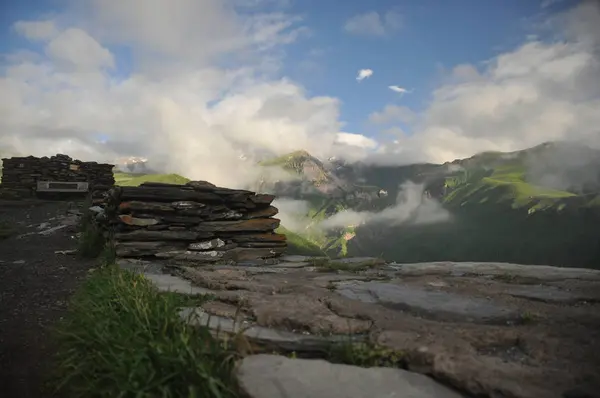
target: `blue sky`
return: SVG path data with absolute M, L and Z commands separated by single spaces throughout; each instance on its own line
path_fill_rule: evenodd
M 597 135 L 597 112 L 592 112 L 600 95 L 597 42 L 600 11 L 593 1 L 559 0 L 376 0 L 371 2 L 322 0 L 27 0 L 6 2 L 1 2 L 0 24 L 0 114 L 0 145 L 41 152 L 67 150 L 87 156 L 137 156 L 160 157 L 175 170 L 198 162 L 199 153 L 230 162 L 242 152 L 279 154 L 298 149 L 357 158 L 367 155 L 384 162 L 445 161 L 487 150 L 516 150 L 550 140 L 572 137 L 588 141 Z M 374 71 L 360 82 L 355 79 L 362 68 Z M 392 84 L 410 91 L 402 95 L 387 88 Z M 403 116 L 407 112 L 414 116 L 410 121 Z
M 533 28 L 526 22 L 540 13 L 540 2 L 517 0 L 493 1 L 463 0 L 448 1 L 440 0 L 405 1 L 382 0 L 366 3 L 362 1 L 325 1 L 307 0 L 294 3 L 299 12 L 306 16 L 306 23 L 316 32 L 313 37 L 300 43 L 291 51 L 288 66 L 292 77 L 301 81 L 313 93 L 320 95 L 333 95 L 342 99 L 342 112 L 350 130 L 364 128 L 365 112 L 377 111 L 387 103 L 403 104 L 417 110 L 423 108 L 442 69 L 465 63 L 476 64 L 489 59 L 501 51 L 519 44 Z M 390 10 L 397 10 L 401 15 L 401 26 L 384 36 L 351 34 L 343 29 L 344 23 L 353 16 L 374 11 L 383 15 Z M 292 67 L 314 48 L 322 50 L 324 54 L 315 60 L 323 67 L 311 75 L 301 68 Z M 359 69 L 368 68 L 374 71 L 373 76 L 361 82 L 359 86 L 353 79 Z M 401 96 L 386 89 L 390 85 L 398 85 L 414 91 L 410 94 Z
M 417 111 L 425 107 L 431 92 L 444 70 L 460 64 L 480 64 L 501 52 L 519 45 L 527 35 L 534 31 L 532 23 L 541 13 L 544 0 L 513 0 L 491 1 L 469 0 L 421 0 L 417 1 L 375 0 L 368 3 L 356 0 L 339 1 L 331 0 L 284 0 L 280 9 L 301 16 L 303 25 L 311 29 L 309 34 L 288 48 L 282 74 L 302 84 L 311 95 L 329 95 L 341 99 L 342 119 L 348 130 L 360 130 L 368 134 L 373 132 L 366 120 L 366 116 L 389 103 L 405 105 Z M 44 16 L 59 13 L 67 2 L 58 0 L 23 0 L 15 3 L 4 0 L 2 6 L 0 41 L 0 52 L 5 53 L 18 48 L 40 49 L 39 45 L 29 42 L 14 31 L 12 24 L 18 20 L 34 20 Z M 398 26 L 382 35 L 355 32 L 351 33 L 344 29 L 345 23 L 352 17 L 375 12 L 384 17 L 389 11 L 398 15 Z M 118 68 L 110 73 L 116 76 L 126 76 L 133 70 L 131 53 L 127 47 L 111 47 L 117 55 Z M 365 68 L 373 69 L 374 75 L 359 84 L 354 79 L 358 71 Z M 413 91 L 403 96 L 386 88 L 390 85 L 398 85 Z M 569 6 L 569 1 L 552 4 L 552 12 L 558 12 Z M 269 9 L 274 3 L 268 2 L 262 7 L 251 7 L 252 11 Z

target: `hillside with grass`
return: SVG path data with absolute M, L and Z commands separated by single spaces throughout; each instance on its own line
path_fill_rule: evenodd
M 403 225 L 385 229 L 385 233 L 372 234 L 373 227 L 364 226 L 357 229 L 356 238 L 350 245 L 350 254 L 381 254 L 385 257 L 400 262 L 441 261 L 492 261 L 600 268 L 600 247 L 597 236 L 600 223 L 600 152 L 588 148 L 559 143 L 548 143 L 530 149 L 509 153 L 489 152 L 437 166 L 424 164 L 411 178 L 400 166 L 398 175 L 425 184 L 425 195 L 440 202 L 451 216 L 450 221 L 427 225 Z M 387 184 L 401 183 L 397 180 Z
M 129 173 L 124 173 L 120 172 L 114 174 L 115 184 L 119 186 L 138 186 L 146 182 L 154 182 L 176 184 L 184 184 L 190 181 L 188 178 L 181 176 L 177 174 L 151 174 Z
M 500 261 L 535 264 L 598 267 L 600 263 L 600 250 L 597 239 L 600 222 L 600 152 L 589 148 L 565 143 L 546 143 L 533 148 L 509 153 L 488 152 L 442 164 L 419 164 L 383 167 L 363 164 L 332 164 L 314 159 L 303 150 L 262 163 L 268 167 L 279 167 L 297 175 L 304 185 L 300 193 L 289 188 L 290 183 L 280 183 L 278 195 L 308 202 L 309 227 L 299 233 L 332 256 L 357 255 L 383 256 L 387 259 L 402 262 L 431 261 Z M 342 210 L 369 211 L 376 212 L 395 204 L 399 186 L 407 180 L 424 185 L 423 197 L 436 200 L 449 212 L 452 221 L 426 225 L 403 225 L 392 227 L 384 225 L 359 225 L 325 232 L 311 227 Z M 329 183 L 329 191 L 307 189 L 306 185 L 312 181 L 322 187 Z M 307 169 L 317 169 L 318 180 L 302 173 Z M 368 187 L 369 195 L 361 197 L 361 186 Z M 388 196 L 379 196 L 379 192 L 387 192 Z

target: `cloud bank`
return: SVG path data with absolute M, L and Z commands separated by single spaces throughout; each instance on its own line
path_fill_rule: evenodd
M 51 19 L 14 22 L 14 31 L 35 44 L 39 51 L 21 49 L 5 55 L 0 75 L 0 146 L 2 152 L 41 155 L 64 153 L 83 159 L 106 161 L 133 156 L 150 158 L 148 166 L 228 186 L 243 186 L 259 173 L 253 165 L 259 158 L 304 149 L 323 159 L 333 156 L 387 164 L 404 164 L 416 161 L 443 162 L 489 150 L 514 151 L 552 140 L 573 140 L 600 146 L 600 41 L 600 9 L 595 1 L 584 2 L 562 14 L 550 18 L 544 26 L 553 33 L 554 40 L 524 39 L 523 44 L 480 65 L 456 65 L 447 72 L 423 110 L 418 111 L 391 103 L 367 117 L 371 123 L 380 126 L 390 139 L 382 143 L 361 134 L 342 132 L 339 99 L 329 96 L 310 96 L 299 84 L 285 77 L 281 67 L 286 47 L 302 39 L 309 31 L 302 18 L 276 6 L 266 13 L 263 7 L 239 7 L 239 1 L 177 0 L 168 3 L 157 0 L 67 2 L 64 12 Z M 349 33 L 384 35 L 401 27 L 399 14 L 366 13 L 347 20 L 346 29 Z
M 149 158 L 148 167 L 183 174 L 190 178 L 205 179 L 221 185 L 243 186 L 259 173 L 253 165 L 260 157 L 280 155 L 302 148 L 322 157 L 345 148 L 336 148 L 340 128 L 338 99 L 325 96 L 308 96 L 302 87 L 281 75 L 280 67 L 283 47 L 298 40 L 306 31 L 299 17 L 278 11 L 267 13 L 235 9 L 230 3 L 214 0 L 178 0 L 174 2 L 132 0 L 114 1 L 75 2 L 54 20 L 32 21 L 17 21 L 14 25 L 15 32 L 43 46 L 40 52 L 18 51 L 8 55 L 0 79 L 0 145 L 3 153 L 43 155 L 66 153 L 77 158 L 110 162 L 120 157 L 141 156 Z
M 445 222 L 450 220 L 450 214 L 442 207 L 440 203 L 423 195 L 424 189 L 424 185 L 407 182 L 401 185 L 394 207 L 393 205 L 380 212 L 374 212 L 364 211 L 360 212 L 349 210 L 340 212 L 321 222 L 317 227 L 327 230 L 352 226 L 382 224 L 386 226 L 396 226 L 409 223 L 415 225 Z

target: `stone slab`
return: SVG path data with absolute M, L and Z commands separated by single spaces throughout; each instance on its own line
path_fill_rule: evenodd
M 368 303 L 376 303 L 399 310 L 406 310 L 423 315 L 429 315 L 437 319 L 488 322 L 503 322 L 518 318 L 518 313 L 510 308 L 495 304 L 485 299 L 463 296 L 452 293 L 444 292 L 431 289 L 415 287 L 403 284 L 395 284 L 372 281 L 370 282 L 345 282 L 338 285 L 336 291 L 344 297 Z
M 253 342 L 274 349 L 292 352 L 323 352 L 329 349 L 332 345 L 353 342 L 367 341 L 368 336 L 364 335 L 335 335 L 323 336 L 313 335 L 306 333 L 296 333 L 268 328 L 255 325 L 251 325 L 245 321 L 239 321 L 232 319 L 209 314 L 200 308 L 187 307 L 180 310 L 180 317 L 185 321 L 192 325 L 200 327 L 206 327 L 215 332 L 222 332 L 230 334 L 242 333 L 244 337 Z
M 193 286 L 190 281 L 184 279 L 179 277 L 165 274 L 159 275 L 160 274 L 143 273 L 144 277 L 151 281 L 157 288 L 160 292 L 170 292 L 194 295 L 200 295 L 215 294 L 215 291 L 199 287 Z
M 549 266 L 539 265 L 525 265 L 505 263 L 490 263 L 468 262 L 452 263 L 454 262 L 433 262 L 429 263 L 399 264 L 392 264 L 385 267 L 396 272 L 397 275 L 413 276 L 432 275 L 464 276 L 467 275 L 489 275 L 504 276 L 508 275 L 516 277 L 532 279 L 543 281 L 557 281 L 571 279 L 575 279 L 593 281 L 600 281 L 600 270 Z
M 585 295 L 579 294 L 552 286 L 538 285 L 523 285 L 521 286 L 512 286 L 506 290 L 506 293 L 512 296 L 538 301 L 560 303 L 575 303 L 579 301 L 595 301 L 596 298 Z
M 295 262 L 285 261 L 287 262 L 283 262 L 276 264 L 272 265 L 269 267 L 278 268 L 301 268 L 310 267 L 312 263 L 306 262 Z
M 284 268 L 279 268 L 272 266 L 260 266 L 244 267 L 242 268 L 238 266 L 232 265 L 233 266 L 225 265 L 221 266 L 217 265 L 218 266 L 211 267 L 211 269 L 216 271 L 221 270 L 238 270 L 236 271 L 243 270 L 247 274 L 264 274 L 285 273 L 287 270 Z
M 281 262 L 308 262 L 312 260 L 321 259 L 326 259 L 326 257 L 315 257 L 299 255 L 285 255 L 280 257 Z
M 330 262 L 342 264 L 349 264 L 347 265 L 356 264 L 369 263 L 377 265 L 380 264 L 385 264 L 385 260 L 381 259 L 382 258 L 370 257 L 349 257 L 351 258 L 347 258 L 335 259 Z
M 243 359 L 236 371 L 236 377 L 243 392 L 250 398 L 461 398 L 461 395 L 426 376 L 399 369 L 385 368 L 362 368 L 354 366 L 335 364 L 322 360 L 292 359 L 281 356 L 263 354 L 250 356 Z

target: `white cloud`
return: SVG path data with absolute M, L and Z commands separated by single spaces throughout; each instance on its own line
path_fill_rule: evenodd
M 347 20 L 344 26 L 345 31 L 351 34 L 369 36 L 383 36 L 388 35 L 398 30 L 402 25 L 402 15 L 396 11 L 392 10 L 381 15 L 375 11 L 368 12 L 356 15 Z
M 279 76 L 279 69 L 282 46 L 299 38 L 304 31 L 298 17 L 281 13 L 241 13 L 217 0 L 176 1 L 177 5 L 153 0 L 151 5 L 144 0 L 98 1 L 73 3 L 61 20 L 77 21 L 52 37 L 46 36 L 46 49 L 34 54 L 15 52 L 0 76 L 0 147 L 10 151 L 36 155 L 63 153 L 85 160 L 111 161 L 124 156 L 141 156 L 149 158 L 148 165 L 227 186 L 242 186 L 256 176 L 255 160 L 264 155 L 279 155 L 302 148 L 318 156 L 326 156 L 345 144 L 335 143 L 339 129 L 339 100 L 329 97 L 310 97 L 296 84 Z M 120 53 L 110 51 L 113 44 L 130 47 L 134 62 L 116 58 Z M 130 75 L 118 76 L 110 68 L 120 62 L 134 69 Z M 220 67 L 224 60 L 229 67 Z
M 402 87 L 396 85 L 392 85 L 387 87 L 389 88 L 389 89 L 395 92 L 402 94 L 408 93 L 411 92 Z
M 450 220 L 450 214 L 442 207 L 440 203 L 423 195 L 424 189 L 424 185 L 407 182 L 400 186 L 400 190 L 394 206 L 388 207 L 379 212 L 361 211 L 356 211 L 348 210 L 339 212 L 321 222 L 318 227 L 326 230 L 366 224 L 371 225 L 383 224 L 389 226 L 395 226 L 408 223 L 415 224 L 428 224 L 446 222 Z
M 309 30 L 304 26 L 298 26 L 302 18 L 281 12 L 277 6 L 273 12 L 255 12 L 253 7 L 245 7 L 241 10 L 236 10 L 232 1 L 212 0 L 175 0 L 167 2 L 160 0 L 91 0 L 87 2 L 73 2 L 74 8 L 69 11 L 72 19 L 76 18 L 89 34 L 103 43 L 130 46 L 135 50 L 140 67 L 144 67 L 144 72 L 148 73 L 148 68 L 155 72 L 159 66 L 162 74 L 166 67 L 173 73 L 182 69 L 192 70 L 196 67 L 210 65 L 224 57 L 241 59 L 244 63 L 258 62 L 268 56 L 267 52 L 279 46 L 293 42 Z M 156 62 L 159 57 L 167 58 L 164 62 Z M 274 2 L 261 0 L 265 6 Z
M 14 28 L 18 33 L 31 40 L 39 40 L 43 41 L 51 39 L 57 35 L 58 35 L 59 31 L 54 21 L 50 20 L 44 21 L 19 21 L 14 24 Z
M 359 70 L 356 80 L 360 82 L 361 81 L 373 75 L 373 70 L 369 69 L 363 69 Z
M 552 42 L 528 41 L 512 51 L 500 54 L 486 63 L 480 72 L 475 66 L 458 65 L 446 81 L 435 90 L 431 101 L 416 123 L 411 126 L 412 134 L 399 136 L 396 144 L 381 146 L 377 161 L 397 163 L 418 160 L 441 162 L 471 156 L 476 153 L 489 150 L 508 151 L 523 149 L 551 140 L 572 140 L 600 147 L 600 78 L 600 7 L 594 2 L 585 2 L 551 21 L 551 25 L 564 39 Z
M 373 149 L 377 147 L 378 143 L 374 140 L 363 135 L 359 134 L 341 132 L 336 134 L 336 142 L 341 144 L 363 148 L 368 149 Z
M 110 51 L 105 48 L 83 30 L 75 28 L 71 28 L 66 30 L 50 41 L 46 47 L 46 53 L 55 65 L 73 69 L 80 71 L 84 70 L 87 71 L 95 70 L 102 67 L 114 67 L 114 61 L 113 56 Z

